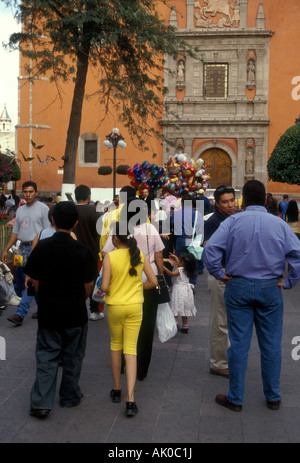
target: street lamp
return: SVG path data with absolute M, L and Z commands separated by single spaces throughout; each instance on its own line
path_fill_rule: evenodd
M 113 128 L 112 132 L 108 135 L 107 134 L 106 139 L 104 142 L 104 146 L 105 146 L 109 149 L 113 147 L 114 151 L 113 156 L 113 198 L 115 197 L 116 185 L 116 152 L 117 146 L 121 147 L 121 148 L 125 149 L 127 145 L 124 141 L 124 139 L 120 133 L 119 135 L 119 129 L 117 128 Z

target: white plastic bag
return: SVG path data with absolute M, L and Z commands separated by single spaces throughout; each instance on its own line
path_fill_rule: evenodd
M 158 335 L 160 342 L 164 343 L 173 337 L 177 334 L 177 327 L 175 319 L 170 307 L 169 303 L 158 304 L 156 323 L 156 326 L 158 331 Z
M 100 273 L 95 283 L 93 292 L 92 296 L 92 300 L 100 303 L 104 302 L 104 299 L 105 293 L 100 289 L 101 287 L 102 280 L 103 266 L 100 271 Z

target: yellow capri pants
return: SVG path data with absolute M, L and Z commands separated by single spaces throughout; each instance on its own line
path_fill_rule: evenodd
M 109 327 L 111 342 L 111 350 L 116 351 L 123 350 L 124 355 L 125 354 L 137 355 L 137 344 L 142 318 L 143 312 L 142 308 L 143 306 L 142 302 L 137 304 L 119 305 L 107 305 L 107 318 Z

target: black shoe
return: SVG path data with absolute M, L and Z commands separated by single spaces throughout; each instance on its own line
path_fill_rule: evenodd
M 188 334 L 188 328 L 182 328 L 180 329 L 181 333 Z
M 13 323 L 17 326 L 21 326 L 23 323 L 23 318 L 17 314 L 14 314 L 10 316 L 6 319 L 9 321 Z
M 121 399 L 121 390 L 118 390 L 112 389 L 110 393 L 110 396 L 112 400 L 112 402 L 116 403 L 120 403 Z
M 267 405 L 270 410 L 279 410 L 281 404 L 281 400 L 277 400 L 279 401 L 272 401 L 274 402 L 268 401 L 267 400 Z
M 238 404 L 235 404 L 229 401 L 225 395 L 224 395 L 218 394 L 215 399 L 218 404 L 227 408 L 232 411 L 237 412 L 241 412 L 242 410 L 242 405 Z
M 127 417 L 130 417 L 135 415 L 138 411 L 138 409 L 135 402 L 126 402 L 126 409 L 125 413 Z
M 51 410 L 49 409 L 37 409 L 31 408 L 30 413 L 30 415 L 39 418 L 45 418 L 49 416 Z

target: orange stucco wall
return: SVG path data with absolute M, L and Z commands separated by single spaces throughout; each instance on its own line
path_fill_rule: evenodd
M 267 28 L 275 31 L 270 41 L 270 83 L 269 112 L 270 120 L 268 146 L 268 156 L 272 152 L 281 134 L 294 123 L 295 119 L 300 115 L 300 101 L 292 98 L 292 79 L 300 74 L 299 36 L 300 13 L 299 0 L 290 0 L 286 2 L 271 0 L 263 0 Z M 45 191 L 60 191 L 62 183 L 62 176 L 56 172 L 63 163 L 61 159 L 64 152 L 73 85 L 60 85 L 61 101 L 58 97 L 55 85 L 44 81 L 35 80 L 32 86 L 32 124 L 50 125 L 51 129 L 32 129 L 32 138 L 36 143 L 46 145 L 38 152 L 32 149 L 33 160 L 31 164 L 32 179 L 37 182 L 39 189 Z M 118 126 L 127 144 L 126 150 L 118 149 L 117 154 L 118 163 L 131 165 L 146 160 L 162 165 L 162 144 L 154 139 L 148 141 L 149 152 L 142 152 L 136 148 L 127 132 L 112 115 L 99 124 L 103 114 L 101 107 L 98 103 L 96 96 L 84 102 L 81 129 L 81 133 L 94 132 L 100 137 L 100 165 L 112 165 L 112 150 L 107 150 L 102 143 L 113 127 Z M 94 188 L 112 188 L 112 176 L 99 176 L 96 168 L 80 168 L 76 167 L 76 184 L 85 183 Z M 29 162 L 23 162 L 20 151 L 28 156 L 30 148 L 30 136 L 28 128 L 19 128 L 17 135 L 18 156 L 22 162 L 22 178 L 17 187 L 30 176 Z M 21 79 L 20 116 L 19 124 L 29 124 L 29 82 Z M 267 188 L 269 192 L 281 194 L 300 194 L 300 187 L 269 182 Z M 186 28 L 186 0 L 172 0 L 178 11 L 178 28 Z M 248 0 L 248 27 L 255 27 L 255 20 L 260 0 Z M 93 93 L 96 89 L 96 80 L 92 73 L 98 74 L 94 68 L 89 74 L 87 93 Z M 44 160 L 47 154 L 52 156 L 58 161 L 48 164 L 39 164 L 36 153 Z M 129 183 L 127 176 L 117 175 L 117 188 Z M 168 19 L 169 11 L 165 6 L 161 6 L 161 11 Z M 200 142 L 194 142 L 193 149 L 196 150 Z M 249 93 L 248 98 L 254 98 Z M 159 128 L 158 121 L 155 128 Z M 155 152 L 157 157 L 152 157 Z M 21 69 L 20 74 L 24 73 Z
M 300 115 L 300 100 L 296 101 L 292 98 L 292 89 L 293 91 L 292 79 L 296 76 L 300 75 L 300 64 L 299 45 L 300 31 L 299 27 L 300 17 L 300 6 L 298 0 L 290 0 L 287 2 L 283 2 L 271 0 L 263 0 L 263 4 L 266 18 L 266 29 L 270 29 L 275 32 L 270 41 L 270 84 L 269 111 L 270 121 L 268 147 L 268 154 L 271 154 L 281 135 L 291 126 L 295 123 L 295 119 Z M 272 193 L 279 193 L 300 194 L 300 186 L 269 182 L 268 184 L 268 191 Z M 248 0 L 248 27 L 254 27 L 256 14 L 260 0 Z

